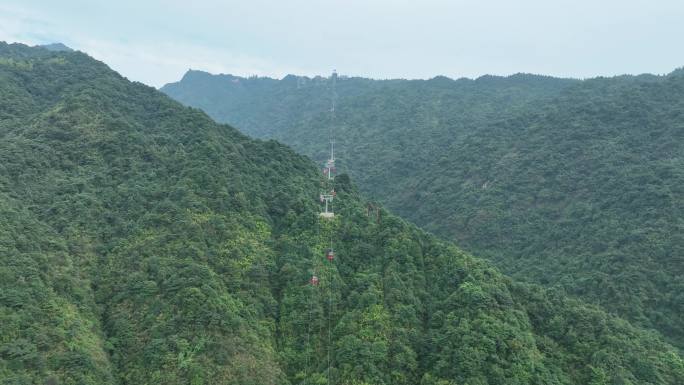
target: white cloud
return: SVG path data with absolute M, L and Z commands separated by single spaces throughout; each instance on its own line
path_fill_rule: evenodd
M 0 40 L 11 42 L 21 42 L 27 44 L 39 44 L 43 43 L 39 37 L 49 29 L 49 25 L 44 21 L 38 18 L 26 9 L 18 6 L 11 6 L 3 3 L 0 7 Z
M 426 78 L 441 74 L 453 77 L 530 72 L 561 76 L 585 77 L 626 73 L 667 72 L 684 64 L 684 51 L 676 48 L 684 31 L 684 2 L 677 0 L 652 1 L 648 0 L 559 0 L 552 2 L 541 0 L 484 0 L 475 2 L 471 0 L 295 0 L 280 2 L 272 0 L 196 0 L 191 3 L 178 0 L 119 0 L 115 2 L 84 0 L 6 0 L 0 7 L 0 39 L 35 44 L 59 41 L 94 56 L 129 78 L 156 86 L 176 80 L 189 68 L 240 75 L 263 75 L 280 77 L 288 73 L 313 75 L 328 73 L 333 67 L 346 74 L 384 78 L 391 77 Z
M 169 82 L 177 81 L 188 68 L 203 70 L 214 73 L 228 73 L 246 76 L 251 75 L 281 77 L 289 73 L 304 73 L 305 69 L 297 68 L 284 68 L 272 62 L 259 58 L 186 43 L 166 43 L 156 44 L 136 42 L 126 43 L 86 38 L 77 42 L 74 48 L 84 51 L 95 58 L 104 62 L 117 71 L 133 80 L 140 81 L 153 86 L 159 87 Z
M 306 73 L 308 69 L 293 67 L 284 67 L 268 60 L 254 56 L 232 52 L 216 47 L 210 47 L 186 41 L 165 41 L 160 43 L 154 39 L 143 39 L 126 42 L 111 38 L 104 38 L 87 31 L 83 31 L 73 25 L 68 28 L 62 28 L 52 23 L 50 19 L 37 11 L 17 6 L 2 5 L 0 9 L 0 39 L 9 42 L 19 42 L 30 45 L 62 42 L 74 49 L 82 51 L 97 59 L 102 61 L 118 72 L 132 80 L 139 81 L 155 87 L 159 87 L 169 82 L 177 81 L 188 68 L 196 69 L 216 73 L 228 73 L 245 76 L 256 75 L 261 76 L 282 77 L 289 73 Z

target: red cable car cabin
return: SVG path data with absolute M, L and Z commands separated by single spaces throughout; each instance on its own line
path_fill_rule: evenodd
M 334 253 L 333 249 L 327 249 L 326 253 L 326 257 L 331 263 L 334 259 Z

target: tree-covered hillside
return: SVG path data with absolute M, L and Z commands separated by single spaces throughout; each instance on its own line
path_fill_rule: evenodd
M 296 134 L 302 143 L 319 145 L 317 139 L 323 136 L 316 124 L 320 124 L 321 114 L 328 114 L 333 93 L 330 78 L 320 77 L 309 78 L 289 75 L 281 80 L 261 77 L 244 78 L 230 75 L 213 75 L 203 71 L 189 70 L 179 82 L 165 85 L 160 90 L 182 103 L 201 108 L 219 122 L 228 122 L 248 134 L 258 138 L 273 138 L 284 139 L 289 134 Z M 475 80 L 461 79 L 454 81 L 444 77 L 438 77 L 426 81 L 418 80 L 375 80 L 356 77 L 338 77 L 334 93 L 343 102 L 339 104 L 340 111 L 355 111 L 358 107 L 373 108 L 373 115 L 362 117 L 382 121 L 386 109 L 403 114 L 395 117 L 399 123 L 406 119 L 413 121 L 436 119 L 440 106 L 450 105 L 448 120 L 464 125 L 491 116 L 499 116 L 505 110 L 513 109 L 530 101 L 556 95 L 565 88 L 579 82 L 576 80 L 519 74 L 507 78 L 488 76 Z M 392 130 L 391 134 L 410 140 L 414 133 L 407 129 L 406 124 L 383 127 Z M 295 131 L 292 125 L 304 123 L 308 124 Z M 305 128 L 314 130 L 304 140 Z M 363 132 L 358 132 L 359 140 L 368 139 Z M 439 120 L 432 120 L 431 125 L 436 128 Z M 350 138 L 342 137 L 348 143 L 356 143 Z M 421 99 L 425 99 L 424 103 L 415 105 Z M 436 99 L 440 99 L 439 105 L 432 102 Z M 367 102 L 375 104 L 370 107 Z
M 471 252 L 490 258 L 504 271 L 520 279 L 560 287 L 646 327 L 657 329 L 680 348 L 684 347 L 684 153 L 684 77 L 679 70 L 667 76 L 626 76 L 578 81 L 519 75 L 504 78 L 487 76 L 474 80 L 437 78 L 426 81 L 378 81 L 339 78 L 338 82 L 337 147 L 342 159 L 342 169 L 350 173 L 362 191 L 423 228 L 450 239 Z M 321 143 L 326 141 L 330 121 L 315 102 L 329 98 L 330 90 L 323 87 L 295 87 L 293 80 L 243 79 L 189 72 L 181 82 L 165 86 L 162 90 L 183 103 L 202 108 L 217 120 L 232 123 L 254 136 L 276 138 L 317 159 L 323 159 Z
M 336 220 L 321 222 L 317 197 L 321 179 L 315 164 L 274 141 L 253 141 L 229 126 L 216 124 L 202 112 L 181 106 L 154 89 L 127 80 L 84 54 L 0 43 L 0 264 L 0 384 L 326 384 L 619 384 L 679 384 L 684 382 L 684 362 L 675 349 L 654 335 L 596 308 L 536 286 L 517 283 L 501 275 L 497 270 L 380 209 L 381 215 L 371 215 L 347 176 L 337 177 Z M 330 263 L 323 254 L 332 236 L 337 257 Z M 313 273 L 321 277 L 319 286 L 307 284 Z

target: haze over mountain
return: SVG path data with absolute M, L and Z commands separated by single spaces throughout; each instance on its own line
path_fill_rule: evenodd
M 387 0 L 296 0 L 284 1 L 260 0 L 197 0 L 192 2 L 161 0 L 127 0 L 91 2 L 80 0 L 4 0 L 0 5 L 0 40 L 21 42 L 33 45 L 58 41 L 106 62 L 125 77 L 156 87 L 177 80 L 187 68 L 198 68 L 217 73 L 282 77 L 289 73 L 306 74 L 326 73 L 333 68 L 371 78 L 428 78 L 440 73 L 452 77 L 477 77 L 484 74 L 507 75 L 518 71 L 581 78 L 602 75 L 651 72 L 663 74 L 684 62 L 684 50 L 678 50 L 684 30 L 684 3 L 680 0 L 560 0 L 552 2 L 541 0 L 490 0 L 468 1 L 438 0 L 405 1 Z
M 49 44 L 48 44 L 41 45 L 37 46 L 51 51 L 74 51 L 69 47 L 67 46 L 62 43 L 51 43 Z
M 319 220 L 320 171 L 310 160 L 275 142 L 250 139 L 229 126 L 217 124 L 198 110 L 181 106 L 156 90 L 127 80 L 83 53 L 0 44 L 0 172 L 0 378 L 3 383 L 96 384 L 323 384 L 329 375 L 331 383 L 380 384 L 681 384 L 684 380 L 684 361 L 675 349 L 650 332 L 558 292 L 512 281 L 484 262 L 382 210 L 380 217 L 367 215 L 367 205 L 346 175 L 337 177 L 336 220 Z M 330 235 L 335 240 L 337 256 L 331 263 L 323 256 Z M 319 286 L 306 284 L 314 271 L 322 278 Z
M 437 77 L 426 81 L 378 80 L 339 77 L 337 84 L 336 143 L 342 169 L 358 181 L 360 190 L 410 221 L 496 263 L 505 272 L 519 279 L 561 288 L 645 327 L 659 330 L 671 342 L 684 349 L 684 100 L 684 77 L 681 69 L 664 76 L 645 75 L 590 79 L 583 81 L 522 74 L 506 77 L 484 76 L 474 80 Z M 231 123 L 253 137 L 277 139 L 322 162 L 330 124 L 328 109 L 331 92 L 329 78 L 243 78 L 189 70 L 181 81 L 163 86 L 162 91 L 188 105 L 201 108 L 218 121 Z

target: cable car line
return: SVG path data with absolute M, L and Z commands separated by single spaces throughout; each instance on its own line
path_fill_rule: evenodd
M 319 215 L 320 221 L 317 227 L 317 241 L 320 246 L 324 237 L 328 234 L 330 248 L 325 249 L 324 257 L 330 265 L 321 271 L 327 270 L 328 302 L 328 332 L 327 365 L 326 376 L 328 385 L 332 383 L 331 371 L 332 365 L 332 318 L 334 305 L 333 288 L 334 263 L 335 259 L 334 238 L 335 224 L 327 222 L 335 219 L 333 202 L 337 194 L 335 190 L 335 175 L 337 171 L 335 164 L 335 103 L 337 96 L 335 88 L 337 81 L 337 71 L 333 70 L 331 78 L 331 95 L 330 122 L 328 136 L 330 143 L 330 156 L 325 163 L 323 170 L 324 179 L 323 186 L 323 191 L 319 196 L 320 203 L 324 205 L 323 211 Z M 317 263 L 315 256 L 312 260 L 312 273 L 307 286 L 311 286 L 310 290 L 312 294 L 309 298 L 310 303 L 309 310 L 309 321 L 307 326 L 306 349 L 310 350 L 314 293 L 319 285 L 320 279 L 316 272 Z M 304 377 L 307 382 L 310 371 L 310 356 L 307 351 Z M 321 227 L 328 223 L 325 227 L 327 234 L 321 234 Z M 319 337 L 321 334 L 319 329 Z

